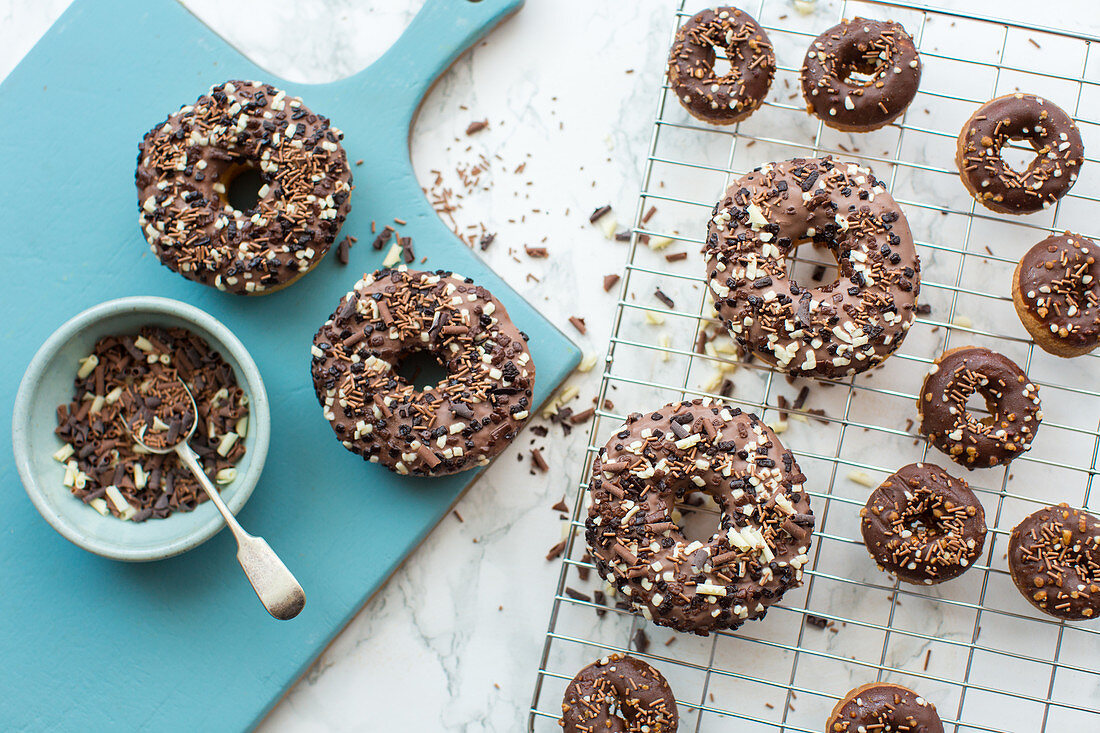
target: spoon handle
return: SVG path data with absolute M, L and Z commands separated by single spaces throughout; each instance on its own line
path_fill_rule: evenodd
M 175 449 L 179 457 L 196 478 L 223 517 L 238 543 L 237 558 L 258 597 L 271 615 L 279 620 L 289 620 L 299 614 L 305 603 L 305 595 L 301 586 L 290 571 L 263 538 L 251 535 L 244 530 L 228 508 L 203 470 L 196 455 L 186 441 L 181 441 Z

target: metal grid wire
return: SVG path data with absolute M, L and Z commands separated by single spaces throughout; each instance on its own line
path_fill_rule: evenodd
M 1017 259 L 1035 240 L 1065 229 L 1097 233 L 1089 212 L 1100 200 L 1099 160 L 1090 156 L 1073 191 L 1045 214 L 1016 218 L 992 215 L 965 194 L 952 157 L 959 127 L 979 103 L 1016 89 L 1047 95 L 1078 120 L 1088 149 L 1100 149 L 1100 82 L 1091 48 L 1098 38 L 887 0 L 827 0 L 809 19 L 786 13 L 790 5 L 761 0 L 755 14 L 776 46 L 779 66 L 771 97 L 754 116 L 732 128 L 710 127 L 687 116 L 663 84 L 604 372 L 530 711 L 528 730 L 556 730 L 563 688 L 580 667 L 607 653 L 628 651 L 653 663 L 670 680 L 681 714 L 681 730 L 821 731 L 833 704 L 852 686 L 880 679 L 906 684 L 936 703 L 948 731 L 1100 730 L 1100 625 L 1062 623 L 1032 609 L 1013 587 L 1004 561 L 1009 532 L 1024 515 L 1058 500 L 1096 512 L 1100 498 L 1093 493 L 1100 443 L 1097 355 L 1062 361 L 1036 349 L 1013 313 L 1007 286 Z M 663 630 L 629 611 L 590 600 L 603 583 L 585 554 L 586 482 L 595 453 L 628 412 L 701 396 L 717 397 L 714 370 L 729 376 L 737 391 L 725 400 L 790 427 L 782 438 L 801 462 L 818 521 L 805 582 L 771 610 L 767 619 L 704 638 Z M 924 266 L 921 299 L 933 309 L 916 321 L 900 351 L 881 369 L 846 380 L 790 380 L 759 364 L 741 362 L 734 372 L 727 353 L 697 348 L 701 331 L 718 329 L 697 254 L 674 264 L 643 242 L 668 236 L 697 250 L 713 203 L 729 182 L 763 161 L 828 154 L 870 165 L 907 212 Z M 1006 467 L 966 475 L 984 505 L 990 530 L 983 556 L 963 577 L 932 589 L 901 584 L 875 567 L 859 539 L 858 512 L 871 488 L 901 464 L 926 459 L 965 472 L 919 440 L 913 428 L 917 385 L 933 359 L 946 348 L 971 343 L 989 346 L 1014 358 L 1040 387 L 1046 416 L 1032 450 Z M 805 114 L 797 80 L 803 52 L 814 36 L 840 19 L 858 16 L 898 19 L 917 41 L 925 67 L 920 93 L 903 118 L 868 136 L 838 134 Z M 796 409 L 782 395 L 810 386 L 807 404 Z M 829 260 L 799 251 L 796 269 Z M 655 286 L 676 297 L 670 309 L 653 298 Z M 644 214 L 655 204 L 668 214 L 647 225 Z M 679 0 L 676 27 L 694 13 Z M 707 513 L 688 505 L 683 515 Z M 649 640 L 639 651 L 638 630 Z

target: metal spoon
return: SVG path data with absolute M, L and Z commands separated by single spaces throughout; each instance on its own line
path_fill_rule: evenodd
M 196 478 L 210 499 L 222 515 L 238 544 L 237 558 L 254 590 L 268 612 L 276 619 L 289 620 L 298 615 L 304 607 L 306 600 L 304 590 L 289 570 L 263 538 L 251 535 L 244 530 L 226 505 L 200 465 L 197 455 L 188 444 L 198 424 L 197 409 L 193 395 L 182 380 L 178 380 L 191 402 L 193 419 L 190 429 L 175 444 L 159 448 L 149 446 L 131 430 L 130 422 L 126 419 L 126 427 L 137 444 L 152 454 L 165 454 L 174 452 Z

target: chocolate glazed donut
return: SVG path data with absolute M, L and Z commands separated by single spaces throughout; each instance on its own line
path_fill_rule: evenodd
M 669 58 L 669 77 L 670 87 L 682 105 L 694 117 L 716 125 L 729 125 L 746 118 L 760 106 L 766 96 L 776 69 L 776 59 L 774 50 L 764 29 L 748 14 L 733 6 L 702 10 L 691 18 L 678 30 Z M 716 48 L 722 49 L 730 64 L 729 72 L 721 76 L 715 74 Z
M 380 271 L 362 277 L 315 336 L 311 352 L 314 387 L 325 416 L 345 448 L 400 474 L 445 475 L 485 465 L 508 445 L 530 414 L 535 370 L 524 334 L 518 330 L 499 301 L 484 288 L 448 271 L 423 272 L 401 269 Z M 394 371 L 404 357 L 416 351 L 429 351 L 446 370 L 448 375 L 436 385 L 419 390 Z
M 807 53 L 801 70 L 801 85 L 808 112 L 817 116 L 829 127 L 849 132 L 865 132 L 880 128 L 900 116 L 916 96 L 921 76 L 921 64 L 914 42 L 901 25 L 895 22 L 856 18 L 842 22 L 826 31 L 815 39 Z M 869 75 L 870 79 L 862 83 L 851 79 L 854 73 Z
M 889 683 L 869 683 L 853 689 L 837 703 L 832 712 L 825 733 L 869 733 L 873 731 L 904 731 L 908 733 L 943 733 L 943 725 L 934 705 L 906 687 Z
M 596 661 L 582 669 L 567 686 L 562 703 L 562 717 L 559 721 L 565 733 L 674 733 L 678 726 L 678 712 L 672 691 L 662 674 L 646 662 L 624 654 L 612 654 Z
M 946 473 L 942 468 L 930 463 L 913 463 L 900 468 L 872 493 L 860 511 L 862 537 L 869 552 L 882 569 L 909 583 L 931 585 L 957 577 L 970 567 L 982 552 L 987 532 L 984 508 L 965 482 Z
M 224 291 L 247 295 L 268 293 L 294 282 L 317 264 L 331 247 L 350 209 L 351 172 L 340 141 L 344 135 L 324 117 L 308 110 L 299 99 L 259 82 L 231 81 L 219 85 L 148 132 L 140 145 L 136 178 L 141 225 L 151 248 L 161 263 L 189 279 Z M 228 186 L 240 174 L 249 169 L 257 171 L 262 182 L 257 203 L 246 211 L 236 210 L 227 199 Z
M 1027 600 L 1038 609 L 1055 617 L 1070 620 L 1092 619 L 1100 615 L 1100 520 L 1091 514 L 1063 504 L 1042 509 L 1025 518 L 1012 532 L 1008 552 L 1009 567 L 1014 583 Z
M 995 212 L 1009 214 L 1026 214 L 1042 210 L 1066 194 L 1076 180 L 1084 160 L 1084 147 L 1077 125 L 1061 108 L 1035 95 L 1016 93 L 997 98 L 981 106 L 962 128 L 957 143 L 956 161 L 964 186 L 978 202 Z M 1011 140 L 1028 140 L 1037 155 L 1022 172 L 1014 170 L 1001 157 L 1003 146 Z
M 1032 247 L 1019 261 L 1013 277 L 1012 295 L 1017 314 L 1038 345 L 1049 353 L 1068 358 L 1083 355 L 1095 349 L 1100 342 L 1100 246 L 1083 236 L 1067 232 L 1062 235 L 1050 236 Z
M 913 320 L 919 285 L 920 264 L 904 214 L 869 169 L 825 159 L 795 159 L 755 169 L 732 184 L 712 212 L 705 248 L 709 286 L 717 312 L 735 340 L 780 369 L 791 374 L 832 378 L 858 373 L 878 365 L 899 347 Z M 839 280 L 821 287 L 805 288 L 788 277 L 788 257 L 802 240 L 828 247 L 838 260 Z
M 1029 381 L 1023 370 L 1005 356 L 981 347 L 967 346 L 949 349 L 936 359 L 925 378 L 917 403 L 920 420 L 920 432 L 934 445 L 966 468 L 989 467 L 1006 463 L 1028 450 L 1042 419 L 1037 386 Z M 986 399 L 991 415 L 981 419 L 972 414 L 967 407 L 968 399 L 977 392 Z
M 755 416 L 706 398 L 670 404 L 649 414 L 631 413 L 625 424 L 598 453 L 589 488 L 591 501 L 585 536 L 600 574 L 644 616 L 656 624 L 704 635 L 713 630 L 738 628 L 746 619 L 758 619 L 791 588 L 800 585 L 814 523 L 808 494 L 801 488 L 805 479 L 793 457 L 771 430 Z M 673 516 L 674 504 L 693 492 L 709 494 L 722 512 L 717 531 L 705 541 L 688 541 Z

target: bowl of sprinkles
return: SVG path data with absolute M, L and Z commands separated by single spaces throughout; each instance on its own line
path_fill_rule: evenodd
M 194 548 L 217 533 L 225 524 L 196 481 L 174 454 L 158 455 L 142 449 L 132 439 L 135 428 L 148 445 L 171 444 L 196 423 L 190 443 L 230 510 L 237 513 L 251 495 L 263 467 L 269 442 L 270 420 L 266 392 L 257 367 L 237 337 L 211 315 L 185 303 L 161 297 L 139 296 L 106 301 L 77 315 L 52 334 L 34 356 L 19 387 L 13 418 L 13 444 L 17 468 L 26 490 L 39 512 L 61 535 L 82 548 L 110 559 L 144 561 L 168 558 Z M 183 386 L 195 397 L 193 405 Z

